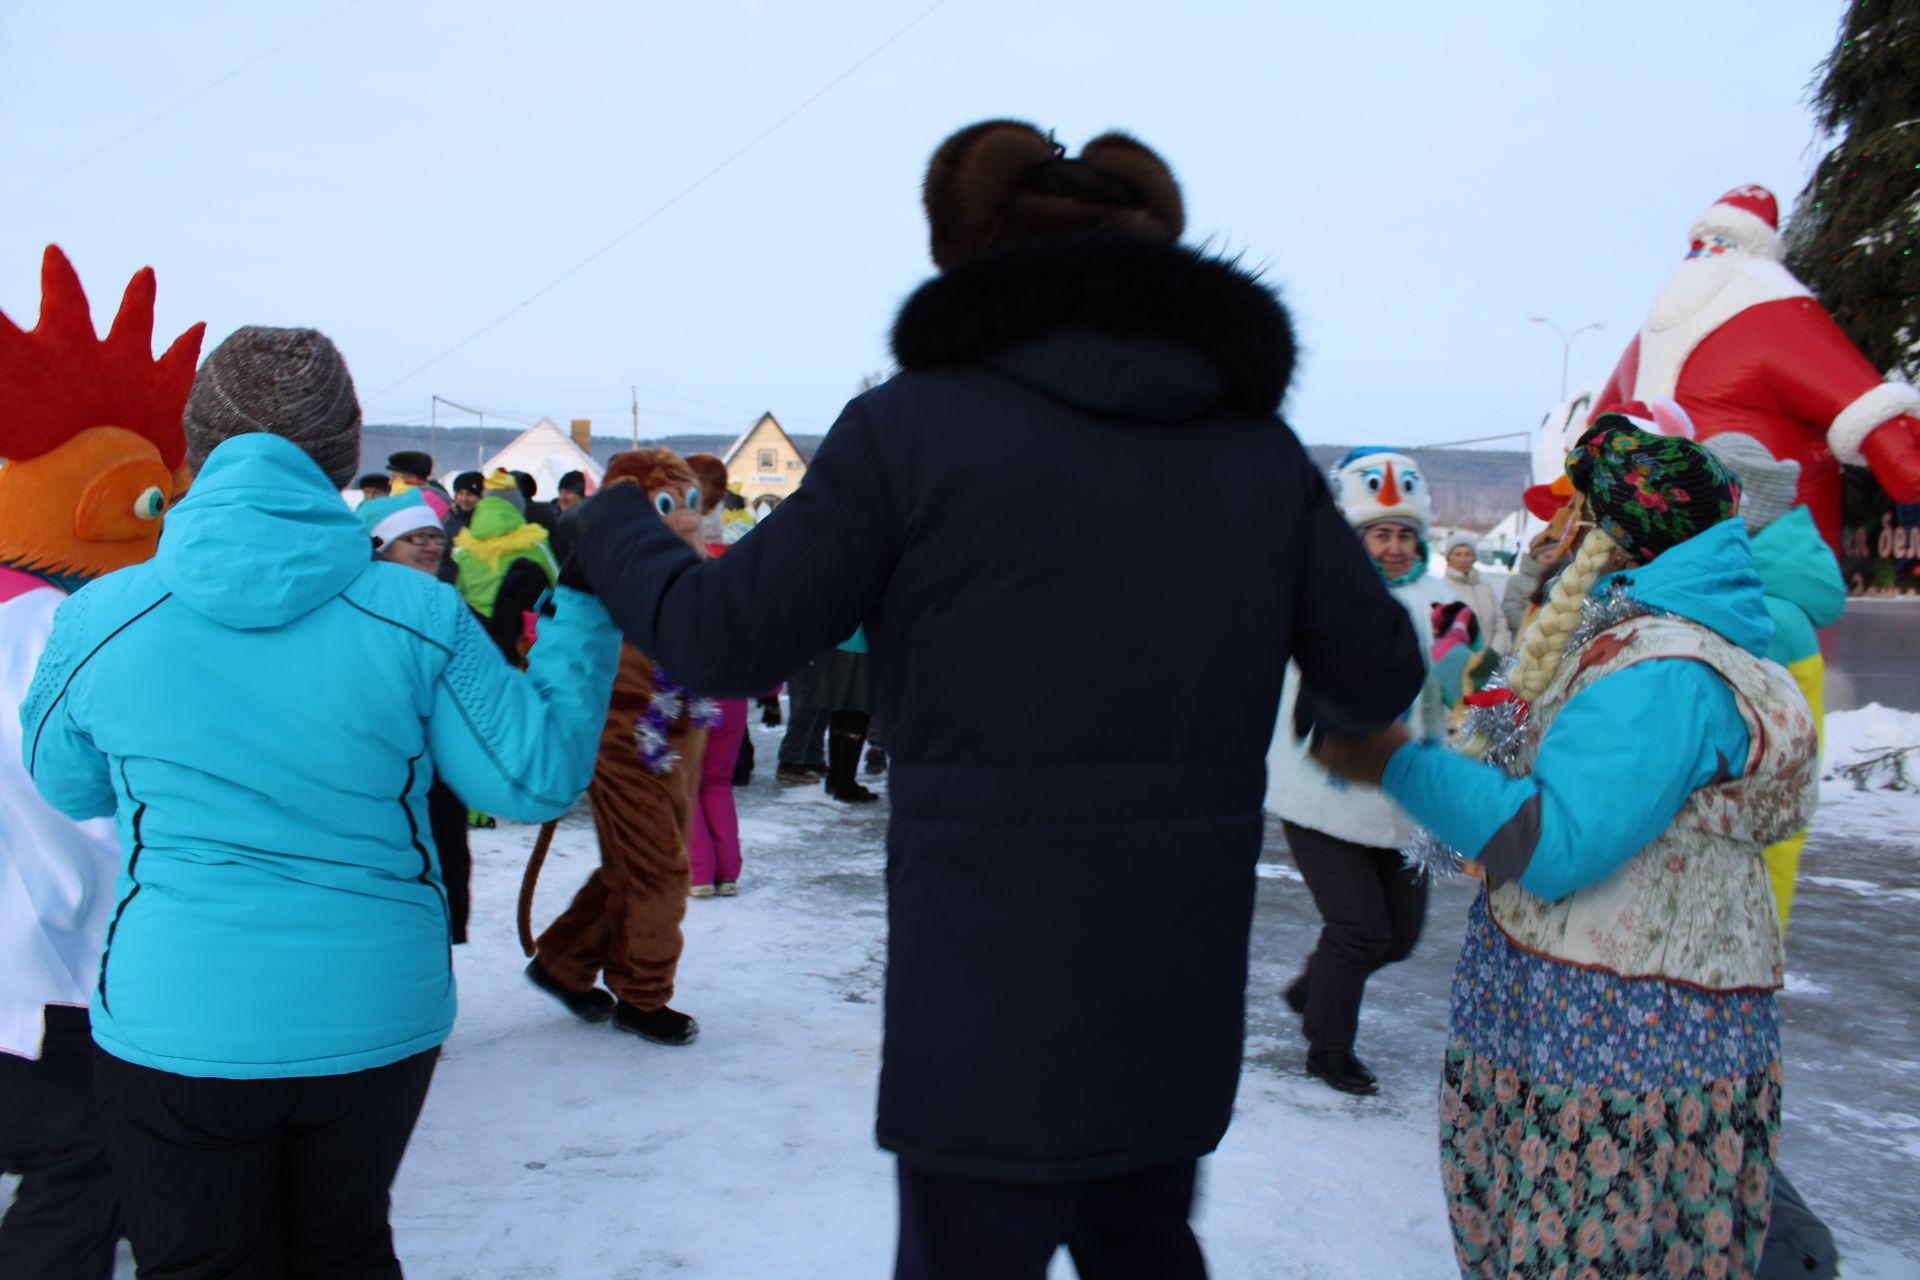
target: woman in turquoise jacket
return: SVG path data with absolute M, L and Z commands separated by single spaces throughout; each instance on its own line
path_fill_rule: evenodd
M 43 796 L 72 818 L 116 817 L 124 858 L 92 1008 L 98 1096 L 142 1274 L 335 1274 L 395 1276 L 385 1195 L 456 1011 L 445 894 L 428 824 L 427 789 L 436 771 L 473 804 L 529 823 L 559 816 L 587 786 L 614 671 L 618 638 L 596 599 L 563 589 L 524 675 L 509 667 L 456 591 L 414 570 L 370 559 L 368 535 L 329 477 L 303 449 L 276 435 L 246 434 L 214 449 L 150 562 L 99 580 L 63 604 L 21 713 L 25 762 Z M 199 377 L 221 377 L 218 351 Z
M 1775 992 L 1782 983 L 1780 931 L 1761 851 L 1810 815 L 1818 783 L 1812 714 L 1787 672 L 1765 658 L 1774 632 L 1730 471 L 1693 441 L 1649 435 L 1617 415 L 1602 415 L 1566 466 L 1592 524 L 1549 603 L 1528 629 L 1502 700 L 1480 710 L 1468 745 L 1501 769 L 1389 733 L 1350 756 L 1336 743 L 1329 767 L 1377 785 L 1446 844 L 1477 861 L 1489 885 L 1473 906 L 1453 985 L 1452 1030 L 1440 1100 L 1441 1172 L 1462 1275 L 1752 1275 L 1769 1222 L 1783 1079 Z

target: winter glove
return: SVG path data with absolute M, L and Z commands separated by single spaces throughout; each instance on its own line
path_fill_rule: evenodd
M 1330 772 L 1353 781 L 1378 786 L 1389 759 L 1402 746 L 1411 740 L 1406 726 L 1396 723 L 1376 733 L 1357 739 L 1338 738 L 1322 734 L 1317 735 L 1312 747 L 1312 755 Z
M 1920 503 L 1920 420 L 1911 415 L 1902 415 L 1880 425 L 1865 438 L 1860 447 L 1878 483 L 1896 503 Z
M 558 586 L 591 593 L 593 588 L 586 578 L 579 553 L 597 527 L 617 522 L 623 512 L 630 509 L 646 509 L 652 514 L 646 493 L 638 484 L 627 480 L 620 480 L 608 485 L 596 495 L 577 505 L 559 520 L 551 539 L 552 548 L 559 565 Z
M 762 723 L 767 727 L 779 727 L 782 722 L 782 715 L 778 696 L 766 696 L 759 699 L 762 710 Z

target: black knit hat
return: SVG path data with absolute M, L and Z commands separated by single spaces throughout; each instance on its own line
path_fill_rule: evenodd
M 484 489 L 484 475 L 478 471 L 467 471 L 459 474 L 454 481 L 452 487 L 453 492 L 458 493 L 468 492 L 481 493 Z
M 353 487 L 361 489 L 377 489 L 383 492 L 390 492 L 391 484 L 388 475 L 376 472 L 363 475 L 356 481 Z
M 571 491 L 584 497 L 586 490 L 584 473 L 578 470 L 573 470 L 567 472 L 560 477 L 557 483 L 557 489 L 564 491 Z

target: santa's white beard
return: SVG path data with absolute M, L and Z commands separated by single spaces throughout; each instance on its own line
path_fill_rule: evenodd
M 1679 263 L 1664 283 L 1650 308 L 1647 324 L 1650 330 L 1659 333 L 1684 323 L 1709 304 L 1738 274 L 1737 264 L 1744 255 L 1737 250 L 1721 254 L 1688 258 Z

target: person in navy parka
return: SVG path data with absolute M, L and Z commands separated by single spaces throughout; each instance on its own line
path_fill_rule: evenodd
M 73 819 L 114 815 L 124 854 L 92 1008 L 96 1099 L 142 1275 L 399 1275 L 387 1221 L 388 1191 L 455 1012 L 447 901 L 429 830 L 426 793 L 436 771 L 474 805 L 528 822 L 558 816 L 590 778 L 619 646 L 603 608 L 589 596 L 563 589 L 524 675 L 511 669 L 456 591 L 404 566 L 370 559 L 368 533 L 338 493 L 351 478 L 361 414 L 337 350 L 315 331 L 247 328 L 223 342 L 198 373 L 187 423 L 225 436 L 172 513 L 154 560 L 96 581 L 63 603 L 21 712 L 25 763 L 42 795 Z
M 901 374 L 850 403 L 821 446 L 799 490 L 721 559 L 699 564 L 632 486 L 610 486 L 563 526 L 573 560 L 627 635 L 703 695 L 754 695 L 865 623 L 890 754 L 889 943 L 878 1140 L 900 1158 L 899 1276 L 1041 1277 L 1057 1245 L 1068 1243 L 1081 1276 L 1198 1277 L 1205 1267 L 1188 1221 L 1197 1162 L 1225 1133 L 1240 1072 L 1249 927 L 1263 828 L 1264 762 L 1288 657 L 1298 661 L 1326 723 L 1392 721 L 1416 696 L 1425 672 L 1413 626 L 1379 581 L 1315 467 L 1276 412 L 1293 363 L 1290 322 L 1271 292 L 1230 264 L 1179 246 L 1181 195 L 1160 157 L 1123 135 L 1100 137 L 1072 159 L 1031 126 L 998 120 L 959 132 L 936 152 L 925 185 L 938 276 L 907 301 L 893 332 Z M 1080 487 L 1080 513 L 1066 533 L 1036 539 L 1032 521 L 1058 507 L 1063 475 Z M 1227 540 L 1211 536 L 1222 511 L 1240 517 Z

